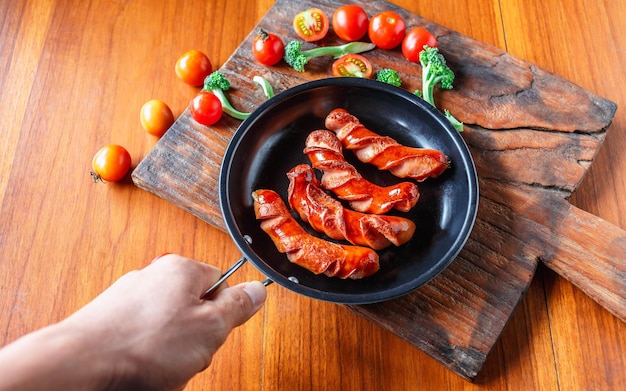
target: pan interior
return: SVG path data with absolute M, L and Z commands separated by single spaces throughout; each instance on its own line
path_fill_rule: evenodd
M 462 138 L 439 112 L 421 99 L 402 89 L 366 79 L 338 78 L 309 82 L 281 93 L 260 106 L 237 130 L 226 151 L 220 178 L 220 203 L 229 232 L 242 252 L 259 270 L 282 286 L 313 298 L 347 304 L 362 304 L 382 301 L 403 295 L 427 282 L 449 265 L 467 240 L 475 219 L 478 200 L 478 189 L 475 168 L 468 150 Z M 411 218 L 418 226 L 413 237 L 406 245 L 379 250 L 381 269 L 373 276 L 358 280 L 344 280 L 314 274 L 288 261 L 286 255 L 278 252 L 268 235 L 261 230 L 253 210 L 252 191 L 263 188 L 275 190 L 286 203 L 288 183 L 287 172 L 298 163 L 311 164 L 303 152 L 305 139 L 311 131 L 324 128 L 324 119 L 331 110 L 342 107 L 354 115 L 367 127 L 377 133 L 390 136 L 405 145 L 443 150 L 451 161 L 451 167 L 442 176 L 418 183 L 420 198 L 416 206 L 408 213 L 391 213 Z M 355 166 L 365 178 L 380 185 L 389 185 L 403 180 L 354 159 L 351 151 L 344 151 L 346 159 Z M 294 214 L 303 227 L 317 236 L 325 237 L 311 229 Z

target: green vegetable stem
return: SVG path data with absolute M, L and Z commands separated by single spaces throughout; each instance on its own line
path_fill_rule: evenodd
M 311 49 L 305 51 L 301 50 L 303 42 L 299 41 L 290 41 L 285 48 L 284 59 L 293 69 L 299 72 L 304 72 L 304 68 L 310 59 L 325 56 L 333 56 L 334 58 L 338 58 L 346 54 L 356 54 L 368 51 L 373 49 L 377 46 L 371 43 L 359 42 L 352 42 L 342 45 L 336 46 L 318 47 Z
M 218 71 L 216 71 L 205 77 L 203 90 L 212 92 L 221 101 L 223 112 L 236 119 L 244 120 L 249 117 L 251 113 L 242 112 L 234 108 L 224 93 L 230 88 L 230 82 L 223 74 Z M 269 82 L 262 77 L 257 75 L 252 79 L 263 88 L 263 91 L 267 98 L 270 98 L 274 95 L 273 90 Z
M 268 99 L 272 98 L 274 96 L 274 92 L 272 87 L 268 80 L 267 80 L 261 76 L 257 75 L 253 76 L 253 81 L 260 85 L 265 95 Z
M 441 89 L 449 90 L 453 88 L 453 83 L 455 76 L 453 72 L 447 65 L 444 57 L 437 48 L 430 47 L 425 45 L 419 56 L 421 67 L 422 65 L 422 91 L 416 90 L 415 94 L 421 97 L 435 108 L 434 95 L 435 85 L 439 85 Z M 463 132 L 463 123 L 459 121 L 445 109 L 444 114 L 458 132 Z

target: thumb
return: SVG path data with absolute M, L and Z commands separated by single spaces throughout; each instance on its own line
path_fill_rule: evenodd
M 256 313 L 263 304 L 267 296 L 266 287 L 259 281 L 253 281 L 240 284 L 220 290 L 212 301 L 224 309 L 224 318 L 234 327 L 241 325 Z

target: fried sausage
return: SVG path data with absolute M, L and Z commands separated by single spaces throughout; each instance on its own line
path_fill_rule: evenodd
M 324 189 L 332 191 L 339 198 L 349 202 L 351 208 L 362 213 L 383 214 L 394 208 L 403 212 L 409 211 L 417 202 L 419 198 L 419 192 L 416 184 L 412 182 L 404 182 L 386 187 L 379 186 L 367 180 L 360 175 L 355 167 L 344 159 L 341 143 L 333 132 L 326 130 L 315 130 L 307 137 L 305 151 L 314 168 L 324 171 L 321 180 L 321 184 Z
M 279 252 L 286 254 L 289 261 L 302 267 L 316 274 L 324 274 L 331 277 L 358 279 L 374 274 L 379 268 L 379 257 L 375 251 L 366 247 L 338 244 L 315 237 L 307 233 L 292 216 L 288 208 L 278 194 L 271 190 L 260 189 L 252 193 L 256 218 L 262 221 L 260 225 L 262 230 L 269 235 Z
M 392 138 L 379 135 L 368 129 L 354 116 L 344 109 L 335 109 L 328 114 L 325 120 L 325 126 L 336 133 L 346 150 L 354 150 L 355 154 L 360 161 L 372 164 L 382 170 L 388 170 L 394 175 L 401 178 L 409 177 L 421 182 L 430 177 L 436 177 L 444 172 L 449 166 L 449 158 L 442 152 L 434 149 L 416 148 L 402 145 Z
M 370 247 L 376 250 L 386 248 L 392 244 L 399 246 L 407 242 L 412 236 L 415 230 L 415 225 L 411 220 L 397 216 L 365 214 L 344 208 L 341 203 L 323 191 L 312 167 L 305 164 L 300 164 L 291 169 L 287 175 L 290 181 L 288 192 L 288 202 L 292 209 L 297 212 L 304 221 L 309 223 L 315 230 L 325 233 L 328 237 L 338 240 L 346 240 L 353 244 Z

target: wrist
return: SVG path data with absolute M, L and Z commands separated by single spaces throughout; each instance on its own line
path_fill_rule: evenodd
M 76 367 L 82 367 L 82 372 L 73 374 L 88 390 L 134 390 L 139 388 L 137 382 L 140 377 L 140 365 L 126 349 L 125 341 L 120 341 L 117 330 L 104 326 L 98 321 L 92 322 L 70 317 L 59 324 L 59 332 L 71 347 L 68 359 L 74 361 Z
M 0 390 L 18 389 L 23 390 L 68 389 L 81 389 L 100 390 L 107 384 L 108 374 L 107 363 L 91 356 L 95 354 L 81 333 L 74 330 L 63 323 L 57 323 L 29 334 L 8 345 L 0 351 L 0 368 L 4 368 L 0 377 Z

